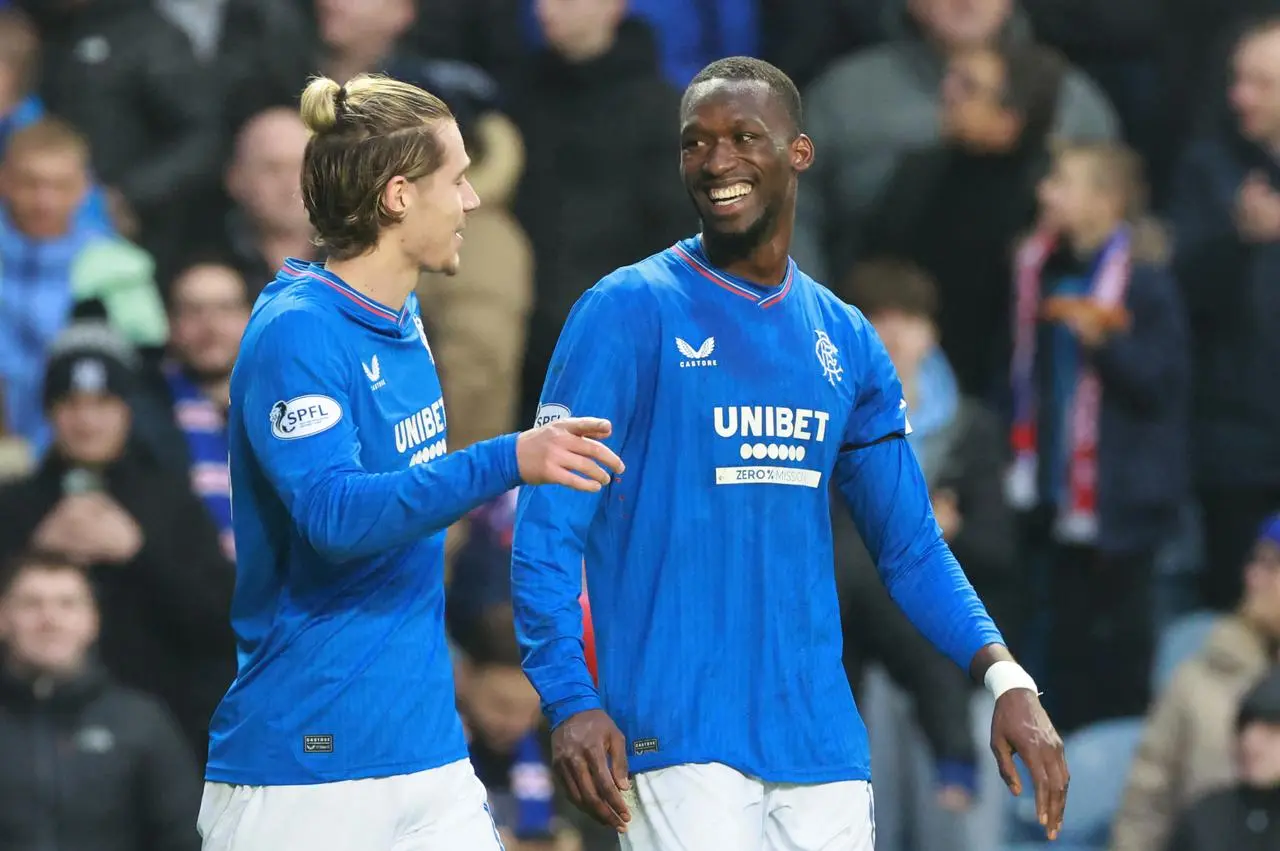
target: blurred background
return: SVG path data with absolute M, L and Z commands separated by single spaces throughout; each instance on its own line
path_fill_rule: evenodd
M 550 352 L 571 304 L 600 277 L 698 229 L 677 173 L 679 93 L 705 62 L 742 53 L 774 61 L 800 85 L 818 164 L 802 180 L 794 254 L 801 267 L 869 315 L 902 375 L 939 524 L 1015 651 L 1038 680 L 1066 741 L 1073 779 L 1061 851 L 1260 851 L 1280 848 L 1280 152 L 1280 0 L 26 0 L 0 0 L 0 560 L 8 565 L 0 585 L 0 851 L 136 851 L 193 849 L 208 717 L 235 672 L 228 611 L 234 576 L 225 429 L 227 381 L 252 302 L 286 257 L 320 260 L 298 192 L 305 136 L 294 102 L 309 75 L 382 71 L 439 93 L 458 115 L 484 206 L 471 217 L 459 276 L 424 275 L 418 292 L 444 382 L 452 449 L 530 424 Z M 921 639 L 887 597 L 850 521 L 836 509 L 837 579 L 844 610 L 847 668 L 873 739 L 878 851 L 1031 851 L 1041 835 L 1030 799 L 1009 796 L 987 750 L 991 700 Z M 616 848 L 563 803 L 550 775 L 537 697 L 520 672 L 507 591 L 514 494 L 505 495 L 450 530 L 448 620 L 457 660 L 459 706 L 508 848 L 524 851 Z

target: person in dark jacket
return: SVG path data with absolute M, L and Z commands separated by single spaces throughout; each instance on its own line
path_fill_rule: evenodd
M 1016 263 L 1012 373 L 1013 456 L 1008 495 L 1024 515 L 1032 550 L 1050 564 L 1049 690 L 1060 727 L 1069 731 L 1108 717 L 1141 715 L 1147 707 L 1153 636 L 1151 593 L 1156 552 L 1177 526 L 1179 509 L 1189 489 L 1186 465 L 1190 381 L 1185 320 L 1178 292 L 1166 264 L 1163 234 L 1145 219 L 1141 163 L 1130 150 L 1112 143 L 1064 144 L 1040 190 L 1040 228 L 1019 246 Z
M 1236 77 L 1231 94 L 1238 126 L 1193 141 L 1177 177 L 1170 216 L 1175 230 L 1175 271 L 1186 300 L 1192 328 L 1196 369 L 1193 438 L 1197 494 L 1203 517 L 1206 556 L 1201 586 L 1201 604 L 1226 612 L 1240 599 L 1240 573 L 1259 523 L 1280 507 L 1280 352 L 1280 286 L 1280 165 L 1273 156 L 1280 142 L 1280 91 L 1273 82 L 1280 73 L 1280 19 L 1250 31 L 1235 49 Z
M 169 241 L 183 237 L 191 212 L 183 200 L 217 181 L 221 143 L 218 123 L 220 86 L 215 77 L 199 64 L 186 35 L 147 3 L 136 0 L 53 0 L 23 3 L 35 18 L 44 43 L 39 91 L 50 111 L 80 129 L 90 140 L 95 174 L 107 188 L 116 223 L 127 237 L 140 237 L 144 246 L 160 257 Z
M 103 614 L 99 653 L 105 668 L 122 683 L 162 698 L 179 723 L 194 753 L 206 753 L 208 720 L 235 673 L 234 643 L 229 617 L 235 572 L 221 551 L 214 523 L 182 471 L 161 467 L 130 438 L 131 411 L 124 400 L 134 394 L 137 381 L 124 351 L 105 327 L 73 326 L 56 347 L 46 375 L 46 404 L 54 429 L 54 445 L 33 475 L 0 489 L 0 559 L 28 549 L 53 552 L 88 568 Z
M 532 241 L 536 261 L 535 297 L 524 369 L 521 422 L 532 423 L 552 350 L 571 307 L 585 291 L 614 269 L 661 250 L 697 229 L 696 215 L 682 185 L 673 179 L 680 153 L 671 136 L 679 121 L 679 93 L 661 77 L 652 31 L 637 18 L 620 19 L 623 7 L 614 0 L 590 0 L 573 4 L 538 4 L 548 47 L 531 59 L 522 84 L 510 93 L 511 114 L 523 134 L 528 160 L 513 210 Z
M 853 260 L 892 255 L 908 259 L 922 267 L 936 282 L 944 308 L 938 318 L 941 344 L 964 393 L 994 404 L 1004 378 L 1009 348 L 1008 275 L 1010 244 L 1034 222 L 1036 185 L 1048 167 L 1047 135 L 1052 127 L 1066 67 L 1057 56 L 1033 44 L 1016 44 L 964 53 L 953 59 L 943 82 L 941 120 L 944 144 L 907 153 L 873 206 L 860 242 L 850 238 L 845 244 Z
M 0 675 L 0 829 L 0 845 L 8 849 L 57 849 L 61 851 L 197 851 L 200 842 L 194 827 L 201 793 L 200 773 L 170 715 L 156 699 L 117 685 L 92 658 L 91 648 L 98 631 L 98 615 L 88 577 L 80 567 L 48 556 L 24 556 L 9 563 L 0 578 L 0 636 L 6 649 Z
M 1280 667 L 1275 667 L 1242 700 L 1237 719 L 1237 760 L 1239 768 L 1239 782 L 1230 788 L 1209 794 L 1184 812 L 1171 836 L 1167 851 L 1268 851 L 1280 847 Z
M 998 846 L 1002 839 L 1001 783 L 994 765 L 976 766 L 973 755 L 986 746 L 992 704 L 986 691 L 974 688 L 966 676 L 925 641 L 891 600 L 851 521 L 843 511 L 832 513 L 845 611 L 846 665 L 854 682 L 858 679 L 857 663 L 863 658 L 882 662 L 893 680 L 914 698 L 918 727 L 892 708 L 899 702 L 892 686 L 887 686 L 887 712 L 874 701 L 867 705 L 875 776 L 884 803 L 877 807 L 877 831 L 890 848 L 984 849 Z M 937 342 L 938 293 L 932 279 L 917 266 L 891 258 L 859 263 L 836 289 L 840 296 L 864 312 L 884 342 L 899 376 L 910 411 L 910 442 L 930 486 L 936 515 L 944 536 L 1011 647 L 1017 648 L 1023 602 L 1022 579 L 1017 570 L 1013 517 L 1004 500 L 1003 485 L 1006 445 L 997 419 L 978 402 L 961 394 L 949 365 Z M 933 772 L 920 777 L 921 752 L 926 738 L 933 752 Z

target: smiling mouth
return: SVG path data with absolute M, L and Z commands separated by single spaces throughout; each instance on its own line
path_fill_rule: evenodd
M 740 201 L 752 193 L 754 188 L 751 184 L 744 182 L 738 182 L 729 185 L 709 188 L 706 193 L 712 204 L 717 207 L 725 207 L 730 206 Z

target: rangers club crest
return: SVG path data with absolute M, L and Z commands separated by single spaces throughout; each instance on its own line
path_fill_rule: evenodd
M 433 354 L 426 335 L 424 326 L 420 316 L 414 315 L 413 319 L 420 338 L 423 344 L 432 360 L 433 364 L 435 363 Z
M 838 357 L 838 350 L 826 332 L 819 330 L 815 330 L 817 339 L 815 347 L 815 353 L 822 368 L 824 376 L 833 386 L 842 379 L 843 370 Z

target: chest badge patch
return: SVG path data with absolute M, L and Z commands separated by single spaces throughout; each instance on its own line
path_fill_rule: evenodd
M 838 357 L 839 351 L 826 332 L 821 330 L 815 330 L 816 338 L 815 353 L 823 372 L 823 376 L 833 385 L 842 380 L 843 368 Z

